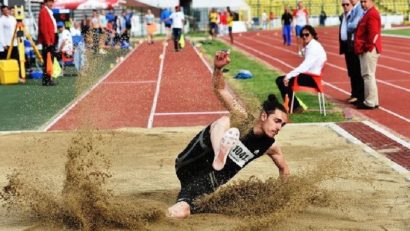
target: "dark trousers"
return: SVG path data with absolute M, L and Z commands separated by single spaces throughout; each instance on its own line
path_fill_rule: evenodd
M 51 59 L 52 63 L 53 63 L 55 55 L 55 47 L 54 45 L 48 46 L 44 44 L 43 43 L 42 55 L 44 63 L 43 70 L 43 75 L 42 84 L 44 85 L 48 85 L 51 83 L 52 83 L 51 77 L 47 72 L 48 65 L 47 58 L 47 53 L 50 53 L 51 55 Z
M 177 51 L 181 49 L 179 42 L 182 32 L 182 29 L 180 28 L 174 28 L 172 29 L 173 35 L 174 45 L 174 49 Z
M 287 94 L 289 98 L 289 102 L 288 106 L 290 110 L 291 104 L 291 100 L 293 93 L 291 86 L 293 86 L 294 82 L 296 78 L 291 78 L 287 87 L 284 85 L 283 80 L 286 76 L 280 76 L 276 78 L 276 83 L 281 93 L 282 98 L 284 101 L 286 94 Z M 317 87 L 316 83 L 310 75 L 304 74 L 303 73 L 298 75 L 298 85 L 302 86 Z M 300 105 L 300 104 L 296 97 L 294 103 L 293 110 L 301 106 Z
M 349 51 L 345 52 L 345 58 L 348 74 L 350 78 L 351 90 L 351 97 L 353 98 L 357 98 L 360 102 L 364 101 L 364 81 L 361 75 L 361 70 L 359 57 L 353 51 Z

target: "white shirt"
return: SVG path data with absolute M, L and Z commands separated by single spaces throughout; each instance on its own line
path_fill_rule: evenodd
M 102 28 L 106 28 L 107 24 L 107 20 L 105 15 L 99 15 L 99 21 Z
M 12 16 L 7 16 L 2 15 L 0 18 L 0 52 L 3 52 L 5 46 L 10 46 L 13 35 L 16 25 L 16 19 Z M 15 38 L 13 45 L 13 46 L 17 46 L 17 41 Z
M 81 36 L 81 30 L 79 29 L 77 29 L 73 27 L 72 28 L 71 26 L 70 31 L 71 36 Z
M 342 34 L 340 34 L 342 42 L 343 41 L 347 41 L 348 37 L 347 32 L 347 19 L 351 11 L 350 11 L 345 14 L 344 12 L 343 15 L 341 26 L 340 33 Z
M 295 16 L 295 25 L 301 26 L 305 26 L 307 23 L 307 18 L 306 20 L 307 14 L 307 13 L 306 9 L 299 9 L 301 10 L 297 10 Z
M 302 73 L 310 73 L 316 75 L 320 75 L 323 67 L 327 59 L 327 57 L 326 53 L 324 49 L 320 43 L 314 39 L 313 39 L 306 45 L 305 50 L 305 57 L 303 62 L 296 68 L 286 75 L 286 78 L 292 78 Z
M 63 29 L 65 30 L 63 32 L 58 34 L 58 50 L 62 50 L 61 51 L 71 55 L 73 50 L 73 44 L 72 37 L 70 33 L 67 29 Z M 64 45 L 63 46 L 63 41 L 65 41 Z
M 173 12 L 170 16 L 169 18 L 172 19 L 172 28 L 183 28 L 183 21 L 185 18 L 183 12 L 179 11 L 180 12 Z
M 49 14 L 54 26 L 54 33 L 58 33 L 56 20 L 55 19 L 53 15 L 53 13 L 51 9 L 46 6 L 44 7 L 48 10 L 47 11 Z

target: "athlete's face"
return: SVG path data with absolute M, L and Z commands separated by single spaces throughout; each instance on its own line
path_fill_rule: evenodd
M 287 123 L 288 119 L 288 117 L 286 113 L 281 111 L 282 110 L 275 110 L 275 112 L 271 114 L 267 115 L 264 111 L 261 116 L 262 124 L 262 128 L 265 135 L 271 138 L 275 137 L 282 128 Z

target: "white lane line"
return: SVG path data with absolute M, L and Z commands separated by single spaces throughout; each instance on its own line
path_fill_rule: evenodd
M 407 141 L 401 138 L 396 135 L 395 135 L 389 131 L 374 123 L 370 121 L 365 121 L 361 122 L 363 123 L 377 131 L 385 135 L 389 138 L 393 140 L 407 148 L 410 149 L 410 142 Z
M 281 60 L 273 57 L 268 54 L 261 52 L 260 51 L 250 47 L 240 42 L 236 42 L 235 40 L 235 44 L 239 44 L 241 46 L 245 47 L 245 48 L 250 50 L 258 54 L 267 58 L 275 61 L 289 68 L 293 69 L 295 67 L 293 66 L 292 66 Z
M 405 177 L 407 181 L 410 181 L 410 171 L 386 157 L 362 142 L 358 139 L 345 130 L 339 126 L 333 123 L 328 126 L 338 134 L 343 137 L 350 142 L 354 144 L 359 144 L 364 146 L 363 150 L 370 155 L 383 162 L 400 174 Z
M 117 69 L 119 68 L 124 61 L 128 59 L 130 55 L 134 53 L 139 47 L 138 45 L 134 50 L 128 53 L 124 59 L 124 60 L 119 63 L 112 69 L 107 73 L 106 72 L 105 76 L 98 81 L 86 91 L 79 97 L 74 99 L 74 100 L 61 110 L 47 122 L 38 129 L 38 130 L 42 131 L 46 131 L 48 130 L 54 125 L 64 116 L 71 110 L 81 101 L 87 96 L 98 86 L 106 79 Z
M 204 58 L 202 54 L 201 55 L 195 46 L 193 48 L 197 55 L 199 56 L 201 60 L 205 65 L 208 69 L 210 73 L 214 73 L 213 72 L 212 68 L 209 64 Z M 211 77 L 212 79 L 212 76 Z
M 409 50 L 406 46 L 397 46 L 390 44 L 385 43 L 387 42 L 382 41 L 383 52 L 392 53 L 396 54 L 395 55 L 399 54 L 404 55 L 409 55 L 408 51 L 406 53 L 406 50 Z M 323 40 L 326 40 L 326 44 L 328 44 L 331 46 L 336 47 L 336 49 L 339 49 L 338 43 L 336 39 L 336 42 L 335 42 L 333 37 L 329 38 L 331 39 L 326 39 L 324 35 L 320 37 L 325 39 Z M 399 59 L 388 55 L 382 55 L 385 57 L 392 59 Z M 401 50 L 399 51 L 389 50 L 392 49 L 396 49 L 398 48 Z M 403 60 L 401 61 L 409 62 L 409 61 L 401 59 Z M 387 49 L 384 47 L 391 47 L 390 49 L 388 48 Z M 404 44 L 407 41 L 403 41 Z M 397 44 L 396 42 L 395 44 Z
M 229 114 L 229 111 L 207 111 L 205 112 L 173 112 L 159 113 L 155 113 L 155 116 L 168 116 L 185 115 L 207 115 L 224 114 Z
M 156 80 L 149 80 L 145 81 L 108 81 L 101 83 L 104 84 L 143 84 L 152 83 L 156 83 Z
M 296 55 L 295 52 L 290 51 L 287 49 L 274 45 L 272 45 L 268 43 L 260 41 L 252 40 L 254 42 L 258 42 L 257 43 L 278 49 L 288 53 Z M 382 80 L 377 79 L 376 81 L 390 86 L 398 89 L 403 90 L 407 92 L 410 92 L 410 90 L 394 84 L 388 83 Z M 401 72 L 405 74 L 410 74 L 410 72 L 403 70 L 385 66 L 386 65 L 379 65 L 378 63 L 378 66 L 384 67 L 387 69 L 393 70 L 399 72 Z M 333 64 L 328 61 L 327 60 L 326 65 L 336 68 L 340 70 L 347 71 L 347 69 L 343 67 L 338 66 Z M 338 54 L 330 52 L 325 52 L 328 54 L 339 56 Z M 260 36 L 261 37 L 263 37 L 270 38 L 265 36 Z M 249 38 L 245 38 L 245 39 L 250 40 Z
M 157 81 L 153 103 L 151 109 L 150 115 L 148 121 L 147 128 L 152 128 L 153 124 L 154 116 L 156 109 L 158 101 L 158 99 L 160 91 L 160 87 L 163 73 L 163 69 L 166 52 L 167 43 L 163 43 L 163 50 L 161 55 L 162 59 L 161 58 L 160 66 L 158 74 Z
M 383 107 L 380 107 L 379 105 L 379 109 L 387 113 L 404 121 L 410 123 L 410 119 L 407 118 L 397 113 Z M 347 95 L 350 95 L 350 93 L 330 83 L 326 82 L 322 80 L 324 84 L 341 92 Z M 246 47 L 251 50 L 263 56 L 276 61 L 277 59 L 272 57 L 267 54 L 254 49 L 244 45 L 244 47 Z M 345 69 L 338 66 L 332 64 L 326 63 L 328 65 L 334 67 L 338 69 Z M 296 67 L 294 67 L 290 65 L 287 64 L 285 65 L 292 69 Z M 235 42 L 235 44 L 241 45 L 241 43 L 239 42 Z M 279 61 L 277 62 L 284 63 L 283 61 Z M 271 45 L 269 44 L 268 44 L 269 46 Z

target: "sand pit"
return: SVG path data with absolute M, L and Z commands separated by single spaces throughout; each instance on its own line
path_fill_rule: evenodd
M 253 162 L 233 179 L 238 182 L 235 189 L 228 188 L 218 191 L 217 197 L 209 198 L 206 205 L 222 206 L 217 209 L 205 208 L 209 213 L 196 214 L 185 220 L 169 220 L 161 213 L 174 202 L 180 186 L 174 170 L 174 159 L 201 127 L 187 128 L 133 129 L 89 133 L 59 132 L 11 134 L 0 136 L 0 184 L 4 197 L 13 192 L 18 194 L 0 200 L 0 230 L 79 230 L 120 230 L 125 229 L 144 230 L 259 230 L 263 228 L 267 230 L 410 230 L 410 183 L 384 163 L 365 153 L 360 145 L 351 145 L 327 126 L 286 126 L 277 139 L 291 168 L 291 173 L 297 177 L 286 183 L 274 181 L 278 174 L 270 159 L 263 157 Z M 220 201 L 234 194 L 239 201 L 234 205 Z M 251 198 L 264 201 L 265 205 L 250 202 Z M 243 199 L 237 189 L 248 194 Z M 11 187 L 9 179 L 15 179 Z

